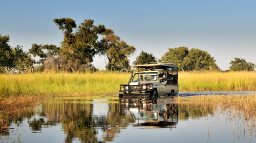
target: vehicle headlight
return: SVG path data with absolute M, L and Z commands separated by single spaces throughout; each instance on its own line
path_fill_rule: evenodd
M 128 86 L 125 86 L 125 90 L 128 90 Z
M 151 84 L 148 84 L 147 87 L 147 89 L 150 89 L 151 88 Z
M 147 87 L 146 85 L 142 85 L 144 86 L 142 87 L 144 90 L 148 88 Z

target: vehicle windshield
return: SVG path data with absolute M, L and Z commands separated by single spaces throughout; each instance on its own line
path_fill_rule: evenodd
M 157 72 L 150 72 L 146 73 L 135 73 L 133 78 L 133 82 L 136 82 L 141 81 L 139 82 L 144 81 L 157 81 Z

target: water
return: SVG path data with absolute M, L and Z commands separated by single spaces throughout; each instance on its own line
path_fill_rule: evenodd
M 6 133 L 0 132 L 0 142 L 22 142 L 26 143 L 43 142 L 128 142 L 192 142 L 203 143 L 207 142 L 211 143 L 222 142 L 256 142 L 255 123 L 252 118 L 243 117 L 243 113 L 232 108 L 229 109 L 220 107 L 203 107 L 199 105 L 177 104 L 170 98 L 163 98 L 154 103 L 150 100 L 138 100 L 134 99 L 116 100 L 101 99 L 85 100 L 60 100 L 56 99 L 49 99 L 39 104 L 31 110 L 21 113 L 13 115 L 15 118 L 10 125 L 10 130 Z
M 256 95 L 256 91 L 207 91 L 203 92 L 179 92 L 179 94 L 178 95 L 183 97 L 186 96 L 195 96 L 210 95 Z

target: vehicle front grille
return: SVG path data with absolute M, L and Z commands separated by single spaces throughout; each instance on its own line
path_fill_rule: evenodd
M 131 90 L 140 90 L 141 88 L 141 86 L 131 86 Z

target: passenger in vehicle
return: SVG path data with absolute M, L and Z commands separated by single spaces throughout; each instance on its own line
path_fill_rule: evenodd
M 170 75 L 169 74 L 166 70 L 167 69 L 163 69 L 163 79 L 165 80 L 169 79 Z
M 162 75 L 164 80 L 168 83 L 166 84 L 174 84 L 173 77 L 173 75 L 172 74 L 168 74 L 170 73 L 168 72 L 164 69 L 163 70 L 163 75 Z
M 140 75 L 140 79 L 142 82 L 143 79 L 143 75 Z

